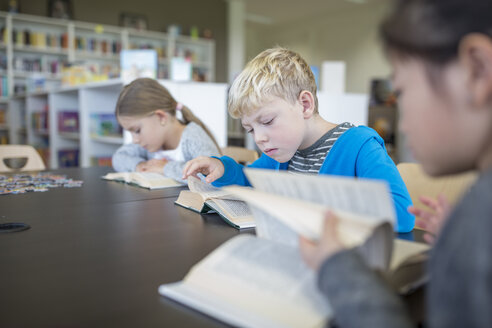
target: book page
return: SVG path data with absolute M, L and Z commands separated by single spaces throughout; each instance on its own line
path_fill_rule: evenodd
M 252 213 L 247 203 L 241 200 L 219 199 L 213 199 L 206 202 L 209 207 L 213 209 L 226 220 L 230 221 L 234 225 L 239 228 L 248 228 L 256 226 L 254 218 Z
M 239 200 L 228 192 L 220 188 L 215 187 L 210 184 L 204 182 L 194 176 L 190 176 L 188 179 L 188 186 L 191 192 L 195 192 L 201 194 L 204 200 L 218 198 L 235 200 Z
M 150 189 L 159 188 L 172 187 L 177 186 L 181 186 L 182 184 L 171 178 L 167 177 L 162 174 L 157 173 L 153 172 L 132 172 L 130 175 L 130 182 L 134 182 L 140 185 Z
M 256 230 L 256 234 L 258 237 L 274 241 L 294 248 L 298 248 L 299 244 L 299 235 L 303 233 L 295 231 L 291 226 L 280 220 L 273 215 L 259 207 L 251 205 L 250 207 L 257 226 Z
M 102 177 L 103 179 L 108 180 L 113 180 L 118 181 L 129 182 L 129 176 L 130 172 L 110 172 L 112 173 L 108 173 Z
M 328 209 L 332 210 L 340 219 L 337 230 L 340 240 L 346 247 L 351 247 L 362 244 L 371 234 L 377 225 L 385 221 L 384 219 L 368 217 L 334 209 L 330 209 L 328 206 L 259 191 L 250 188 L 238 187 L 225 187 L 225 189 L 243 199 L 250 204 L 254 211 L 257 224 L 257 235 L 264 238 L 297 247 L 298 233 L 309 239 L 316 241 L 321 237 L 322 230 L 325 213 Z
M 248 179 L 254 187 L 256 189 L 266 192 L 309 201 L 325 205 L 335 209 L 369 216 L 377 218 L 383 218 L 394 225 L 396 216 L 394 207 L 387 184 L 385 181 L 323 175 L 311 175 L 246 168 L 245 173 Z
M 102 177 L 103 179 L 108 180 L 120 181 L 151 189 L 158 189 L 170 187 L 181 186 L 182 184 L 171 178 L 169 178 L 161 174 L 152 172 L 116 172 L 114 173 L 109 173 Z
M 265 192 L 280 195 L 324 205 L 332 210 L 362 215 L 373 224 L 379 224 L 384 220 L 394 225 L 396 216 L 394 206 L 386 183 L 379 181 L 320 175 L 305 175 L 265 170 L 246 168 L 245 172 L 252 185 L 257 189 Z M 257 235 L 273 240 L 274 236 L 270 235 L 268 226 L 276 223 L 266 218 L 260 222 L 257 218 Z M 306 221 L 309 215 L 300 214 L 296 220 Z M 316 238 L 307 236 L 312 239 Z
M 243 235 L 232 238 L 196 265 L 184 279 L 184 284 L 192 286 L 194 291 L 199 291 L 202 296 L 211 295 L 204 300 L 219 299 L 220 303 L 213 307 L 217 310 L 236 311 L 236 319 L 242 316 L 242 321 L 235 323 L 241 326 L 249 326 L 258 318 L 264 319 L 255 322 L 269 322 L 268 327 L 321 327 L 331 315 L 331 308 L 323 295 L 317 290 L 315 273 L 305 265 L 296 249 L 251 236 Z
M 242 218 L 247 217 L 251 217 L 252 213 L 249 207 L 244 201 L 240 200 L 233 200 L 215 199 L 211 200 L 213 201 L 208 202 L 212 208 L 217 208 L 212 204 L 217 204 L 221 208 L 222 208 L 224 212 L 233 217 Z

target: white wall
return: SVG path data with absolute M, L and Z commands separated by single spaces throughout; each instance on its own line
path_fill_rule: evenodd
M 227 95 L 228 85 L 223 83 L 184 82 L 176 82 L 165 80 L 159 80 L 171 93 L 176 100 L 191 109 L 194 115 L 200 119 L 208 128 L 214 136 L 219 146 L 223 147 L 227 145 Z
M 328 60 L 333 61 L 345 61 L 347 65 L 346 92 L 355 93 L 368 93 L 370 80 L 375 77 L 387 77 L 391 72 L 382 52 L 378 37 L 378 26 L 388 7 L 381 5 L 374 5 L 369 7 L 365 6 L 356 11 L 337 13 L 322 13 L 315 17 L 278 26 L 261 25 L 251 23 L 247 24 L 247 59 L 249 60 L 264 49 L 278 45 L 287 47 L 298 52 L 312 65 L 321 65 L 322 61 Z
M 318 92 L 319 108 L 319 112 L 322 117 L 329 122 L 339 124 L 345 122 L 349 122 L 357 126 L 362 125 L 368 125 L 368 98 L 366 94 L 343 93 L 338 94 L 334 93 Z

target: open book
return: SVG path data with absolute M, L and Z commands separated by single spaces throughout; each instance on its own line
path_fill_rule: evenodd
M 188 186 L 190 190 L 185 190 L 181 191 L 175 203 L 188 209 L 201 213 L 207 213 L 214 212 L 218 214 L 229 224 L 238 229 L 249 228 L 255 227 L 254 219 L 251 211 L 246 203 L 230 193 L 224 190 L 203 182 L 199 179 L 192 176 L 188 178 Z
M 171 178 L 166 177 L 162 174 L 149 172 L 119 172 L 115 173 L 109 173 L 102 177 L 103 179 L 108 180 L 112 180 L 126 183 L 138 186 L 143 188 L 154 189 L 161 189 L 171 187 L 182 186 L 182 184 Z
M 160 294 L 236 326 L 249 327 L 322 327 L 333 317 L 329 302 L 317 289 L 315 273 L 305 265 L 300 256 L 298 248 L 299 234 L 313 240 L 320 239 L 325 212 L 329 209 L 340 218 L 337 233 L 345 247 L 354 247 L 372 268 L 386 272 L 388 276 L 415 253 L 425 250 L 427 246 L 410 247 L 405 243 L 396 242 L 395 249 L 404 250 L 402 257 L 393 255 L 395 211 L 386 183 L 380 181 L 338 177 L 298 175 L 268 170 L 244 169 L 255 190 L 241 187 L 229 187 L 224 189 L 248 202 L 255 218 L 257 236 L 245 235 L 237 236 L 226 242 L 193 267 L 182 281 L 159 286 Z

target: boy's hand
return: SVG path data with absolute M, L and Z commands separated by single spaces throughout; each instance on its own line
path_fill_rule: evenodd
M 184 180 L 191 176 L 197 177 L 197 173 L 201 173 L 206 176 L 205 180 L 208 184 L 223 176 L 225 170 L 224 166 L 220 160 L 215 158 L 201 156 L 187 162 L 183 170 L 183 175 L 182 179 Z
M 325 216 L 322 238 L 317 243 L 305 238 L 301 236 L 299 241 L 301 254 L 305 262 L 312 268 L 317 271 L 325 259 L 340 251 L 344 248 L 340 241 L 336 232 L 339 220 L 332 212 L 328 211 Z
M 138 172 L 153 172 L 163 174 L 163 170 L 164 166 L 169 162 L 165 159 L 151 159 L 147 161 L 141 162 L 137 165 L 136 170 Z
M 436 200 L 425 196 L 418 197 L 420 201 L 430 209 L 421 209 L 414 206 L 409 206 L 408 211 L 417 217 L 417 222 L 416 226 L 428 232 L 423 237 L 426 242 L 430 244 L 433 244 L 443 225 L 446 220 L 451 209 L 451 206 L 444 195 L 440 194 Z

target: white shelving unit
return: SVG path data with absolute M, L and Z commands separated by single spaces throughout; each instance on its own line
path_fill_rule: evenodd
M 69 32 L 73 39 L 73 56 L 70 61 L 73 62 L 84 62 L 87 66 L 92 67 L 99 72 L 104 72 L 111 77 L 119 77 L 119 52 L 123 49 L 127 49 L 126 32 L 120 28 L 112 26 L 79 22 L 73 22 L 69 24 Z
M 167 34 L 163 33 L 144 31 L 140 31 L 133 29 L 128 29 L 127 38 L 128 36 L 128 44 L 126 48 L 131 49 L 155 49 L 158 57 L 158 70 L 157 74 L 159 79 L 168 79 L 169 77 L 170 64 L 169 59 L 172 55 L 172 42 Z
M 119 138 L 91 138 L 87 135 L 90 111 L 113 112 L 114 104 L 106 106 L 116 98 L 123 84 L 118 80 L 71 88 L 62 87 L 61 65 L 82 63 L 114 77 L 119 75 L 119 54 L 122 49 L 136 49 L 147 48 L 156 49 L 159 55 L 158 78 L 169 78 L 170 64 L 173 57 L 187 55 L 191 61 L 195 78 L 203 78 L 208 82 L 215 81 L 215 41 L 206 39 L 194 39 L 182 36 L 170 36 L 165 33 L 138 30 L 127 28 L 29 15 L 0 12 L 0 110 L 5 122 L 0 121 L 0 142 L 4 141 L 8 135 L 8 142 L 15 144 L 29 143 L 35 146 L 49 144 L 49 159 L 52 167 L 58 167 L 57 154 L 59 150 L 80 147 L 79 160 L 82 166 L 89 166 L 91 156 L 111 152 L 122 142 Z M 79 135 L 72 133 L 57 133 L 58 111 L 66 109 L 79 110 L 81 127 Z M 40 106 L 49 106 L 49 131 L 35 131 L 32 127 L 32 114 L 40 110 Z M 108 103 L 94 103 L 94 99 L 107 99 Z
M 50 152 L 50 130 L 49 113 L 50 113 L 48 101 L 48 93 L 41 92 L 39 93 L 34 93 L 25 99 L 25 111 L 26 129 L 27 143 L 36 147 L 41 153 L 46 162 L 47 166 L 51 166 L 52 161 L 49 156 Z M 44 123 L 40 126 L 35 126 L 34 115 L 38 115 L 38 122 L 41 117 L 43 122 L 46 122 L 48 128 L 44 127 Z
M 7 70 L 9 78 L 9 95 L 53 89 L 59 87 L 61 82 L 61 70 L 64 65 L 69 62 L 69 42 L 68 38 L 69 34 L 68 25 L 65 20 L 53 19 L 47 20 L 41 17 L 26 15 L 13 15 L 7 14 L 6 19 L 6 25 L 7 35 L 6 39 L 7 55 Z
M 80 131 L 74 132 L 67 132 L 59 131 L 58 120 L 59 122 L 59 113 L 68 111 L 80 113 L 80 110 L 78 90 L 74 89 L 70 89 L 68 90 L 61 90 L 50 92 L 48 97 L 49 101 L 49 119 L 50 145 L 50 167 L 55 169 L 61 166 L 59 159 L 61 151 L 74 150 L 79 150 L 79 162 L 80 160 L 80 150 L 79 146 L 80 142 Z M 29 95 L 27 99 L 31 98 Z
M 182 57 L 191 61 L 194 79 L 210 82 L 215 81 L 215 41 L 210 39 L 193 38 L 185 36 L 170 36 L 166 33 L 151 31 L 143 31 L 127 28 L 29 15 L 0 12 L 0 28 L 3 28 L 2 42 L 0 42 L 0 76 L 6 76 L 8 80 L 8 95 L 37 91 L 36 78 L 44 81 L 44 89 L 49 90 L 59 87 L 62 76 L 62 65 L 82 62 L 90 67 L 96 67 L 99 71 L 107 74 L 112 78 L 119 76 L 119 54 L 122 49 L 154 49 L 158 52 L 159 62 L 158 78 L 169 78 L 169 67 L 173 57 Z M 29 78 L 33 78 L 31 83 L 27 83 Z
M 123 83 L 118 80 L 98 83 L 86 86 L 79 90 L 79 98 L 81 110 L 80 113 L 80 122 L 81 138 L 80 142 L 81 150 L 81 160 L 80 165 L 84 167 L 91 166 L 92 159 L 95 157 L 104 157 L 111 156 L 123 143 L 123 138 L 102 136 L 96 135 L 91 130 L 91 114 L 114 114 L 117 99 L 123 87 Z
M 8 116 L 9 142 L 12 144 L 27 144 L 27 125 L 28 121 L 26 113 L 26 102 L 24 97 L 12 97 L 8 102 Z
M 9 102 L 10 112 L 15 113 L 15 117 L 10 120 L 10 138 L 17 143 L 27 143 L 35 145 L 46 145 L 49 156 L 48 167 L 54 169 L 60 167 L 59 156 L 59 151 L 79 149 L 79 166 L 86 167 L 93 165 L 93 157 L 110 157 L 123 143 L 123 137 L 94 135 L 91 131 L 91 114 L 113 114 L 118 97 L 123 87 L 123 82 L 119 79 L 105 81 L 86 84 L 81 86 L 62 88 L 58 90 L 28 94 L 11 98 Z M 190 82 L 182 83 L 165 80 L 158 80 L 172 93 L 176 100 L 188 106 L 213 132 L 217 141 L 221 147 L 227 145 L 227 84 Z M 78 132 L 61 132 L 58 128 L 58 114 L 63 111 L 78 111 L 79 127 Z M 32 114 L 47 110 L 48 112 L 48 130 L 37 130 L 32 125 Z
M 213 81 L 215 80 L 215 44 L 213 40 L 195 39 L 185 36 L 179 36 L 174 40 L 170 50 L 174 57 L 183 57 L 191 59 L 193 74 L 196 78 L 196 80 Z

